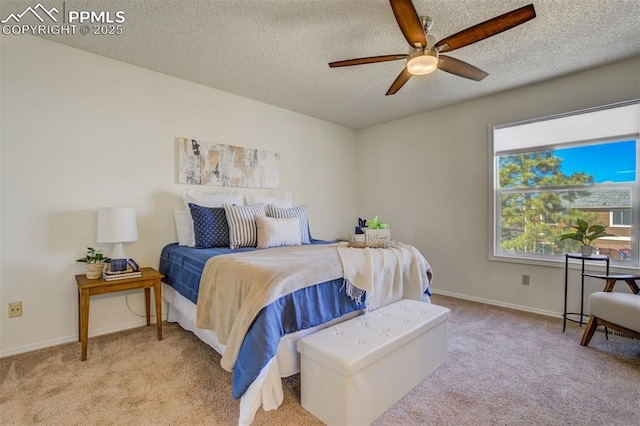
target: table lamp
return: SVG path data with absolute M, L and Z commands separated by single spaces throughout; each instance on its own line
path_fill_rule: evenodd
M 114 243 L 110 256 L 112 260 L 112 270 L 125 270 L 127 257 L 124 251 L 123 243 L 137 241 L 137 226 L 135 214 L 135 209 L 130 207 L 117 207 L 113 208 L 102 208 L 98 209 L 97 229 L 97 243 Z M 115 265 L 123 265 L 121 267 Z

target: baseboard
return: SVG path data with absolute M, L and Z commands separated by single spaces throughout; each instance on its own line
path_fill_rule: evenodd
M 447 296 L 481 303 L 523 311 L 557 318 L 563 318 L 562 313 L 540 309 L 514 304 L 482 298 L 445 291 L 432 288 L 432 293 L 439 295 Z
M 558 318 L 562 318 L 562 313 L 539 309 L 482 298 L 465 295 L 431 288 L 432 292 L 437 295 L 441 295 L 497 306 L 538 314 Z M 59 345 L 78 341 L 78 335 L 72 335 L 64 337 L 9 349 L 7 350 L 0 350 L 0 358 L 11 356 Z M 93 331 L 89 333 L 89 337 L 93 337 L 139 327 L 146 325 L 146 319 L 141 319 L 140 321 L 132 322 L 113 327 L 109 327 Z
M 32 344 L 17 347 L 6 350 L 0 350 L 0 358 L 16 355 L 59 345 L 74 342 L 78 342 L 78 345 L 80 345 L 77 334 L 72 335 L 50 340 L 39 342 Z M 89 333 L 89 338 L 121 331 L 146 325 L 146 319 L 127 323 L 112 327 L 108 327 L 96 330 Z
M 633 340 L 635 338 L 634 337 L 621 333 L 615 330 L 609 329 L 607 330 L 608 334 L 608 335 L 612 335 L 624 338 Z M 595 331 L 600 333 L 605 334 L 605 330 L 604 326 L 599 326 Z

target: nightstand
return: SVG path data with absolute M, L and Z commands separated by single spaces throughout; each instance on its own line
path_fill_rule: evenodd
M 146 313 L 146 318 L 147 326 L 151 325 L 150 318 L 150 290 L 153 286 L 155 299 L 156 317 L 158 340 L 162 340 L 161 294 L 161 279 L 165 276 L 152 268 L 147 267 L 139 269 L 142 273 L 141 277 L 132 278 L 110 281 L 103 280 L 102 278 L 94 279 L 87 279 L 85 274 L 75 276 L 78 288 L 78 314 L 79 340 L 82 344 L 82 361 L 86 360 L 87 356 L 87 347 L 89 314 L 90 296 L 94 295 L 110 293 L 142 288 L 145 290 Z

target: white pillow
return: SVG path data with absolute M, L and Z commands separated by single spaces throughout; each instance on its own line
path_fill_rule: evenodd
M 244 194 L 239 192 L 206 193 L 193 189 L 188 189 L 183 195 L 183 199 L 185 204 L 185 208 L 189 210 L 188 204 L 191 203 L 205 207 L 221 207 L 225 204 L 234 205 L 232 204 L 240 205 L 244 204 Z
M 257 248 L 264 248 L 286 246 L 292 246 L 301 245 L 300 221 L 300 217 L 290 218 L 274 218 L 258 216 L 255 218 L 257 229 Z
M 292 200 L 292 194 L 287 192 L 283 194 L 266 194 L 268 195 L 250 194 L 251 193 L 246 194 L 246 204 L 248 205 L 262 203 L 266 205 L 270 204 L 280 208 L 288 208 L 293 207 Z
M 194 247 L 195 245 L 192 217 L 189 210 L 182 210 L 174 209 L 173 212 L 178 242 L 179 245 L 184 246 Z
M 279 208 L 273 205 L 267 205 L 266 210 L 267 216 L 274 218 L 292 218 L 296 217 L 300 218 L 300 223 L 302 244 L 311 244 L 311 238 L 309 228 L 307 206 L 305 205 L 289 208 Z
M 257 247 L 257 237 L 256 216 L 266 216 L 264 203 L 257 204 L 244 206 L 223 204 L 229 228 L 230 248 L 234 249 L 242 247 Z

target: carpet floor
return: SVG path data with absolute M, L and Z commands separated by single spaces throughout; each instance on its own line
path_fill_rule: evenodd
M 562 334 L 562 320 L 448 297 L 435 295 L 432 302 L 453 310 L 449 326 L 449 357 L 442 366 L 374 422 L 378 425 L 640 425 L 640 341 L 613 335 L 607 342 L 603 333 L 596 333 L 588 348 L 578 345 L 583 329 L 570 322 Z M 80 362 L 80 343 L 72 343 L 0 359 L 0 425 L 108 425 L 232 425 L 237 423 L 239 402 L 231 397 L 231 375 L 219 366 L 220 356 L 191 333 L 170 322 L 163 326 L 164 341 L 156 341 L 155 326 L 138 328 L 89 339 L 88 361 Z M 323 424 L 300 406 L 300 375 L 283 379 L 285 391 L 284 402 L 278 410 L 257 413 L 254 425 L 318 425 Z

